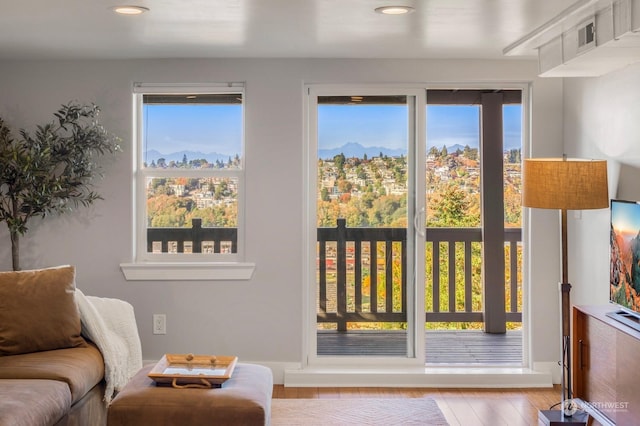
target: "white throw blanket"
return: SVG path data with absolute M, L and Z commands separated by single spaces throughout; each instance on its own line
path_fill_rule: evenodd
M 141 346 L 132 305 L 122 300 L 84 295 L 80 290 L 76 288 L 75 296 L 81 317 L 82 335 L 94 342 L 101 352 L 104 360 L 106 388 L 104 398 L 109 404 L 115 392 L 120 391 L 142 366 L 142 357 Z

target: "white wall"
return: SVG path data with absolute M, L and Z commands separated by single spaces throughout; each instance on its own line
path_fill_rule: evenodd
M 565 122 L 564 137 L 567 152 L 570 156 L 607 159 L 610 197 L 640 201 L 640 63 L 598 78 L 565 78 L 564 105 Z M 569 213 L 569 280 L 573 285 L 571 301 L 575 304 L 607 304 L 609 295 L 609 209 L 582 211 L 580 219 Z
M 28 127 L 50 120 L 51 114 L 61 104 L 71 100 L 97 103 L 102 109 L 102 121 L 108 129 L 124 138 L 124 151 L 109 165 L 99 190 L 105 199 L 89 210 L 32 224 L 30 233 L 23 239 L 21 255 L 23 269 L 68 263 L 77 266 L 77 284 L 86 294 L 126 299 L 135 307 L 145 359 L 158 359 L 163 353 L 180 352 L 237 354 L 242 360 L 273 364 L 302 362 L 303 309 L 302 304 L 302 259 L 303 167 L 303 84 L 307 83 L 404 83 L 533 81 L 533 156 L 558 155 L 562 152 L 562 80 L 536 78 L 536 63 L 532 61 L 333 60 L 255 59 L 212 60 L 145 60 L 61 62 L 0 62 L 0 116 L 15 126 Z M 181 82 L 185 83 L 246 81 L 247 260 L 258 264 L 252 280 L 243 282 L 125 282 L 118 264 L 132 260 L 132 214 L 132 109 L 131 86 L 133 81 L 150 83 Z M 534 363 L 556 363 L 559 358 L 558 329 L 557 288 L 559 270 L 556 219 L 544 211 L 532 212 L 531 223 L 538 229 L 528 237 L 532 246 L 530 314 L 532 343 L 529 358 Z M 0 269 L 10 269 L 10 251 L 7 230 L 0 229 Z M 167 314 L 167 336 L 151 335 L 152 313 Z

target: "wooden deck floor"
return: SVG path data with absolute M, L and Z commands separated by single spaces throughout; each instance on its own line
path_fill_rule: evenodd
M 518 330 L 513 330 L 503 334 L 491 334 L 473 330 L 447 331 L 427 331 L 425 335 L 425 363 L 446 364 L 482 364 L 505 365 L 522 365 L 522 332 Z M 406 356 L 406 333 L 402 331 L 351 331 L 343 332 L 322 330 L 317 332 L 317 353 L 321 356 Z

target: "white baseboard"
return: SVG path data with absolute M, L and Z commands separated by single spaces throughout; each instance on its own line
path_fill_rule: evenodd
M 561 384 L 561 368 L 558 362 L 535 362 L 533 365 L 534 370 L 552 375 L 552 384 Z
M 243 362 L 255 364 L 262 365 L 271 369 L 273 374 L 274 384 L 285 384 L 285 372 L 289 370 L 298 370 L 302 367 L 300 363 L 274 362 L 265 362 L 257 361 L 253 362 L 249 361 L 241 361 Z
M 555 383 L 559 383 L 559 369 L 556 362 L 535 363 L 534 369 L 511 367 L 407 367 L 385 369 L 381 368 L 333 367 L 314 367 L 302 368 L 301 363 L 283 362 L 243 361 L 242 362 L 262 365 L 271 369 L 273 374 L 274 384 L 282 384 L 288 387 L 396 387 L 489 388 L 544 387 L 550 387 Z M 158 360 L 144 360 L 144 364 L 154 364 Z M 554 369 L 557 374 L 557 382 L 553 373 Z
M 389 370 L 372 369 L 337 368 L 316 367 L 301 369 L 290 369 L 285 371 L 284 380 L 284 385 L 290 387 L 429 387 L 452 388 L 505 388 L 528 387 L 552 387 L 552 379 L 550 374 L 525 368 L 475 367 L 434 367 L 418 368 L 414 367 L 387 369 Z

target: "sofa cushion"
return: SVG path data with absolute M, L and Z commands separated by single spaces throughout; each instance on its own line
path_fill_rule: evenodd
M 54 426 L 107 426 L 107 411 L 108 405 L 104 402 L 105 382 L 103 381 L 90 390 L 83 398 L 75 402 L 67 412 Z
M 35 270 L 7 272 L 0 272 L 0 355 L 11 355 L 64 348 L 83 346 L 87 344 L 81 336 L 81 323 L 78 309 L 75 302 L 75 268 L 71 266 Z
M 71 395 L 67 385 L 59 381 L 43 380 L 10 380 L 0 379 L 0 426 L 47 426 L 53 424 L 65 415 L 71 405 Z
M 100 352 L 92 343 L 84 347 L 63 349 L 0 357 L 0 379 L 48 379 L 66 383 L 70 390 L 73 404 L 80 399 L 104 377 L 104 363 Z

